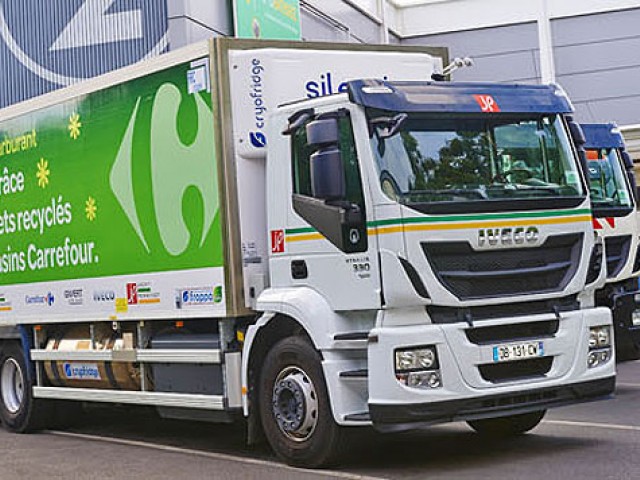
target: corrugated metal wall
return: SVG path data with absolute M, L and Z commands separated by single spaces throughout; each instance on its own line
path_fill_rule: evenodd
M 8 105 L 124 66 L 168 50 L 168 25 L 167 0 L 0 0 L 0 107 Z

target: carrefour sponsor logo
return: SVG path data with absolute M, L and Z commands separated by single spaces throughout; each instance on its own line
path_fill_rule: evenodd
M 215 287 L 198 287 L 181 289 L 176 292 L 176 306 L 178 309 L 191 306 L 195 306 L 214 305 L 222 302 L 222 286 L 217 286 Z
M 55 299 L 55 295 L 51 292 L 49 292 L 45 295 L 25 295 L 25 304 L 29 306 L 37 305 L 48 306 L 53 306 Z
M 78 380 L 101 380 L 101 376 L 97 364 L 79 363 L 64 363 L 63 366 L 64 374 L 67 379 Z
M 82 288 L 77 288 L 75 289 L 69 289 L 64 291 L 63 295 L 66 302 L 70 305 L 83 305 L 83 293 L 84 293 Z

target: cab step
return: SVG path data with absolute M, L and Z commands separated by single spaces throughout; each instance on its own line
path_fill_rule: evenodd
M 341 372 L 339 376 L 342 378 L 353 379 L 364 379 L 368 378 L 368 369 L 357 369 L 359 370 L 354 370 Z
M 369 331 L 357 331 L 355 332 L 348 332 L 335 334 L 333 338 L 335 348 L 344 349 L 354 349 L 361 350 L 367 348 L 369 340 Z
M 345 422 L 346 421 L 359 422 L 370 422 L 371 420 L 369 412 L 361 412 L 359 413 L 349 414 L 344 417 Z

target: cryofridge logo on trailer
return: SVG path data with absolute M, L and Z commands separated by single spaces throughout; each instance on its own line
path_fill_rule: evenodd
M 180 309 L 191 306 L 202 306 L 219 304 L 222 300 L 222 286 L 217 286 L 215 287 L 201 287 L 181 289 L 176 292 L 176 308 Z
M 55 296 L 50 291 L 45 295 L 25 295 L 25 304 L 29 306 L 39 305 L 40 306 L 53 306 L 55 300 Z
M 251 61 L 250 80 L 250 90 L 249 95 L 253 104 L 253 108 L 254 122 L 256 130 L 249 133 L 249 140 L 254 147 L 259 148 L 265 148 L 267 143 L 267 138 L 264 132 L 267 108 L 264 97 L 264 90 L 263 83 L 265 68 L 257 57 Z
M 97 364 L 64 363 L 63 368 L 66 379 L 79 380 L 101 380 L 101 376 Z
M 93 301 L 96 302 L 103 303 L 101 302 L 111 303 L 115 302 L 116 295 L 114 290 L 103 290 L 99 291 L 93 291 Z
M 129 305 L 159 304 L 161 300 L 159 292 L 154 290 L 151 282 L 142 282 L 138 283 L 126 283 L 127 303 Z
M 12 303 L 9 301 L 4 293 L 0 293 L 0 312 L 8 312 L 12 311 Z
M 65 290 L 63 294 L 65 301 L 70 305 L 83 305 L 83 291 L 82 287 L 77 289 L 73 289 Z

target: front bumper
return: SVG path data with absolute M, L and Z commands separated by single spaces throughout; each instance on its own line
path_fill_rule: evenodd
M 599 304 L 609 307 L 612 311 L 616 342 L 615 341 L 616 355 L 619 360 L 626 360 L 637 359 L 640 355 L 640 324 L 634 324 L 633 315 L 635 310 L 640 310 L 640 305 L 636 300 L 636 295 L 640 295 L 640 290 L 634 290 L 632 291 L 620 289 L 615 285 L 609 286 L 604 291 L 605 296 L 599 293 L 596 298 Z
M 615 376 L 608 378 L 549 388 L 541 388 L 516 392 L 509 394 L 490 395 L 460 400 L 453 400 L 441 402 L 398 405 L 369 405 L 371 419 L 375 428 L 383 432 L 391 432 L 407 430 L 444 422 L 475 420 L 531 412 L 556 407 L 606 398 L 613 393 L 615 386 Z
M 385 431 L 404 430 L 425 425 L 456 420 L 469 420 L 509 415 L 602 398 L 612 393 L 615 382 L 615 363 L 613 359 L 592 368 L 588 368 L 589 345 L 589 328 L 611 324 L 611 311 L 605 308 L 561 312 L 559 318 L 551 314 L 544 314 L 476 321 L 471 326 L 466 323 L 433 324 L 416 322 L 419 312 L 385 311 L 376 328 L 370 332 L 370 341 L 368 349 L 368 403 L 370 416 L 374 427 Z M 437 388 L 411 388 L 396 379 L 393 360 L 396 349 L 433 345 L 437 351 L 442 384 Z M 544 343 L 544 353 L 540 367 L 522 374 L 517 362 L 495 362 L 492 353 L 493 347 L 522 341 L 539 341 Z M 537 334 L 532 325 L 555 324 L 555 330 Z M 491 372 L 497 365 L 499 375 L 491 376 Z

